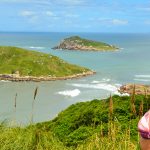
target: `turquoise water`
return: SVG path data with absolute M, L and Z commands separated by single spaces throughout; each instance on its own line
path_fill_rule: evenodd
M 0 33 L 0 45 L 7 45 L 16 46 L 52 54 L 56 55 L 69 62 L 72 63 L 87 67 L 97 72 L 97 74 L 92 76 L 74 80 L 61 81 L 47 82 L 36 83 L 30 82 L 19 83 L 9 82 L 0 82 L 0 120 L 9 119 L 7 120 L 12 120 L 15 118 L 14 107 L 14 98 L 16 93 L 18 94 L 17 101 L 17 106 L 16 117 L 18 122 L 22 124 L 29 122 L 31 117 L 31 106 L 33 97 L 33 93 L 36 86 L 40 87 L 39 88 L 37 98 L 35 102 L 34 115 L 34 122 L 39 122 L 48 120 L 53 118 L 62 110 L 74 103 L 82 101 L 85 101 L 97 98 L 103 98 L 107 97 L 111 94 L 118 94 L 117 90 L 122 84 L 129 83 L 135 83 L 150 84 L 150 58 L 149 60 L 150 52 L 150 34 L 115 34 L 93 33 Z M 79 35 L 86 38 L 94 40 L 103 41 L 108 43 L 113 44 L 121 48 L 118 52 L 99 52 L 67 51 L 68 50 L 62 51 L 52 50 L 51 48 L 55 46 L 61 40 L 64 38 L 73 35 Z

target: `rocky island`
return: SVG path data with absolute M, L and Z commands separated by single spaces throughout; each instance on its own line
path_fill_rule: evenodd
M 95 41 L 82 38 L 78 36 L 73 36 L 68 38 L 67 38 L 62 41 L 59 45 L 53 48 L 53 49 L 57 49 L 72 50 L 77 50 L 92 51 L 114 51 L 119 49 L 119 48 L 113 45 L 112 45 L 102 42 Z
M 85 76 L 94 74 L 95 72 L 89 69 L 82 67 L 76 65 L 70 64 L 59 58 L 50 54 L 41 53 L 41 52 L 32 51 L 20 48 L 14 47 L 12 47 L 0 46 L 0 80 L 17 81 L 45 81 L 64 80 L 68 79 L 79 78 Z

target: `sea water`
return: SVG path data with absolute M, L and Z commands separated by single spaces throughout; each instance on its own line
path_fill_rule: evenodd
M 21 82 L 19 83 L 3 81 L 0 82 L 0 121 L 8 120 L 12 120 L 17 119 L 17 123 L 24 124 L 29 123 L 31 118 L 32 106 L 33 97 L 36 86 L 38 86 L 38 93 L 35 101 L 34 110 L 34 122 L 39 122 L 46 121 L 52 119 L 58 115 L 58 113 L 66 108 L 70 105 L 79 102 L 88 101 L 94 99 L 100 99 L 108 97 L 111 94 L 119 94 L 117 91 L 121 85 L 128 83 L 133 83 L 150 84 L 150 34 L 136 34 L 110 33 L 112 34 L 104 33 L 0 33 L 0 45 L 15 46 L 51 54 L 58 56 L 63 59 L 70 63 L 75 64 L 89 68 L 97 72 L 95 75 L 81 78 L 77 79 L 61 81 L 41 82 L 37 83 L 33 82 Z M 113 52 L 73 51 L 65 50 L 52 50 L 52 47 L 56 46 L 61 40 L 67 37 L 77 35 L 85 38 L 93 40 L 101 41 L 118 46 L 120 48 L 119 51 Z M 15 111 L 14 105 L 15 96 L 17 92 L 17 106 Z

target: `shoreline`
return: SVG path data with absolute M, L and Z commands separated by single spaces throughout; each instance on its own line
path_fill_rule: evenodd
M 34 82 L 49 81 L 53 81 L 62 80 L 77 79 L 79 78 L 88 76 L 96 74 L 96 72 L 92 71 L 88 71 L 86 72 L 85 72 L 73 75 L 61 77 L 54 77 L 42 76 L 38 77 L 32 76 L 21 76 L 15 77 L 17 76 L 12 77 L 14 76 L 9 76 L 6 74 L 1 74 L 0 77 L 0 81 L 3 81 L 1 80 L 5 81 L 20 82 L 25 82 L 23 81 L 28 82 Z
M 82 51 L 87 52 L 85 51 L 90 52 L 116 52 L 120 50 L 120 48 L 118 48 L 110 50 L 106 50 L 100 49 L 102 50 L 98 49 L 69 49 L 62 48 L 58 49 L 53 49 L 57 51 L 61 50 L 62 52 L 62 50 L 73 51 Z

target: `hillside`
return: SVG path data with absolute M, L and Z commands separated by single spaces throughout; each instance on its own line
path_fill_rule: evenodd
M 110 45 L 106 43 L 102 42 L 95 41 L 82 38 L 78 36 L 73 36 L 68 38 L 67 38 L 62 41 L 59 45 L 53 48 L 54 49 L 60 49 L 75 50 L 82 50 L 89 51 L 87 50 L 100 51 L 113 51 L 119 49 L 116 46 Z
M 77 65 L 70 64 L 59 58 L 55 56 L 49 54 L 45 54 L 40 52 L 31 51 L 20 48 L 14 47 L 2 47 L 1 45 L 0 50 L 0 69 L 1 79 L 6 79 L 6 78 L 10 80 L 14 78 L 22 80 L 25 79 L 26 81 L 29 77 L 32 81 L 32 77 L 35 81 L 37 76 L 40 80 L 49 80 L 73 78 L 78 77 L 85 76 L 91 74 L 93 74 L 93 72 L 86 68 L 77 66 Z
M 34 125 L 31 125 L 25 128 L 18 127 L 14 128 L 7 127 L 4 123 L 0 125 L 0 149 L 2 150 L 11 149 L 16 150 L 20 149 L 24 150 L 28 150 L 32 149 L 37 150 L 43 150 L 47 149 L 56 150 L 86 150 L 84 149 L 93 150 L 139 150 L 137 124 L 139 119 L 150 107 L 150 97 L 147 97 L 139 95 L 137 96 L 134 95 L 130 97 L 124 97 L 114 96 L 104 100 L 95 100 L 87 102 L 82 102 L 72 105 L 68 108 L 60 113 L 56 118 L 51 121 Z M 132 106 L 136 106 L 134 110 Z

